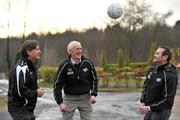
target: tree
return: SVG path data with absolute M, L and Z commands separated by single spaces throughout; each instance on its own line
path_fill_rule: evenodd
M 25 10 L 24 17 L 24 29 L 23 36 L 23 40 L 25 40 L 26 36 L 27 22 L 27 14 L 28 4 L 28 0 L 26 0 Z
M 152 41 L 150 50 L 149 55 L 148 63 L 150 66 L 152 62 L 154 57 L 153 58 L 156 48 L 157 50 L 157 43 L 155 42 L 153 42 Z
M 180 31 L 180 20 L 177 20 L 173 29 L 173 35 L 174 33 L 173 37 L 174 35 L 175 46 L 173 47 L 179 48 L 180 42 L 180 33 L 179 35 Z
M 180 48 L 175 48 L 171 50 L 172 52 L 172 59 L 171 60 L 173 64 L 178 64 L 178 63 L 180 60 Z
M 6 51 L 6 56 L 7 64 L 8 74 L 11 68 L 11 64 L 10 55 L 10 44 L 9 46 L 10 40 L 9 30 L 10 28 L 10 19 L 11 5 L 11 1 L 9 0 L 8 3 L 8 10 L 9 14 L 7 28 L 8 26 L 8 34 L 7 38 Z
M 101 63 L 100 61 L 102 67 L 103 67 L 104 70 L 106 70 L 107 60 L 107 55 L 105 50 L 102 50 L 100 54 L 100 59 Z
M 158 36 L 161 32 L 162 33 L 162 28 L 166 27 L 167 26 L 166 23 L 166 19 L 170 17 L 171 15 L 172 17 L 173 12 L 171 11 L 166 12 L 168 13 L 163 14 L 157 13 L 157 12 L 153 14 L 152 13 L 152 18 L 151 25 L 152 31 L 151 29 L 153 37 L 152 42 L 156 42 L 155 41 L 157 42 Z M 166 34 L 163 33 L 165 36 Z
M 118 51 L 118 66 L 119 68 L 123 67 L 123 60 L 122 53 L 122 49 L 119 48 Z
M 117 63 L 117 52 L 120 47 L 122 50 L 126 49 L 127 43 L 127 29 L 121 26 L 121 24 L 115 24 L 112 26 L 107 26 L 107 27 L 104 31 L 104 39 L 102 43 L 101 42 L 101 46 L 104 45 L 103 48 L 106 49 L 108 56 L 108 61 L 111 63 Z
M 127 48 L 125 52 L 126 52 L 125 57 L 125 66 L 129 66 L 130 64 L 130 55 L 129 57 L 130 53 L 129 55 L 129 49 Z
M 124 14 L 122 19 L 123 23 L 123 24 L 127 26 L 129 32 L 128 45 L 130 57 L 131 57 L 130 60 L 133 60 L 132 56 L 133 56 L 134 53 L 132 53 L 136 50 L 133 50 L 134 46 L 133 48 L 135 38 L 135 34 L 136 30 L 137 30 L 143 27 L 144 24 L 148 21 L 149 17 L 151 14 L 150 4 L 146 3 L 146 0 L 128 0 L 127 3 L 127 4 L 124 8 Z

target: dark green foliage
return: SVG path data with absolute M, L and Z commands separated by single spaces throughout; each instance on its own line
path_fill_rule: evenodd
M 113 74 L 113 76 L 117 73 L 118 69 L 119 69 L 117 64 L 106 64 L 105 69 L 111 77 Z
M 148 64 L 152 64 L 153 58 L 154 58 L 154 54 L 157 48 L 157 43 L 155 42 L 153 42 L 152 41 L 150 50 L 149 55 Z
M 49 82 L 53 82 L 54 81 L 56 76 L 56 72 L 57 68 L 53 67 L 43 66 L 41 66 L 38 71 L 39 71 L 40 78 L 44 80 L 43 81 Z
M 122 72 L 131 72 L 133 69 L 131 67 L 127 66 L 124 67 L 119 70 Z
M 130 64 L 131 68 L 137 68 L 142 67 L 146 67 L 148 63 L 146 62 L 135 62 L 137 63 L 132 63 Z
M 144 76 L 146 76 L 147 75 L 149 70 L 151 66 L 151 65 L 148 64 L 145 68 L 144 72 Z
M 102 50 L 100 54 L 100 63 L 104 70 L 106 71 L 107 70 L 106 66 L 107 64 L 107 54 L 105 50 Z
M 172 63 L 177 64 L 178 64 L 178 63 L 180 60 L 180 48 L 175 48 L 171 50 L 172 52 L 172 61 L 171 59 Z
M 125 66 L 129 66 L 130 64 L 130 56 L 129 51 L 130 53 L 129 49 L 126 49 L 125 60 Z
M 119 68 L 123 67 L 123 60 L 122 49 L 118 49 L 118 66 Z

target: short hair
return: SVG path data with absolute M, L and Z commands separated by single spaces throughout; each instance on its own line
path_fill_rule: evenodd
M 168 56 L 167 61 L 169 62 L 171 59 L 172 55 L 169 47 L 165 46 L 162 46 L 158 47 L 164 49 L 163 53 L 162 51 L 162 56 L 168 55 L 166 56 Z
M 35 40 L 26 40 L 26 42 L 25 40 L 21 46 L 21 50 L 20 50 L 22 58 L 23 57 L 28 57 L 29 55 L 28 56 L 28 51 L 31 51 L 37 47 L 38 44 L 39 46 L 39 42 Z
M 81 43 L 77 41 L 72 41 L 68 44 L 67 49 L 67 51 L 70 56 L 70 50 L 79 45 L 81 46 Z

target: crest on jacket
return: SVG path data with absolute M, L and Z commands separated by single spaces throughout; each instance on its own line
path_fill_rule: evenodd
M 71 75 L 75 73 L 73 71 L 70 67 L 69 69 L 68 67 L 67 72 L 68 70 L 67 75 Z
M 88 68 L 84 68 L 83 71 L 86 72 L 88 71 Z

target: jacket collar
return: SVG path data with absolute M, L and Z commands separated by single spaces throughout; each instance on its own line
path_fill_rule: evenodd
M 29 67 L 34 71 L 36 71 L 36 63 L 33 63 L 32 61 L 25 57 L 20 58 L 25 62 L 26 62 Z
M 157 67 L 157 71 L 162 70 L 170 71 L 176 68 L 175 67 L 174 65 L 170 63 L 168 63 L 158 66 Z
M 69 54 L 68 59 L 73 65 L 75 62 L 73 62 L 70 55 Z M 81 56 L 81 59 L 79 63 L 80 63 L 86 58 L 83 56 Z
M 164 70 L 166 68 L 164 67 L 168 65 L 168 63 L 161 65 L 157 65 L 157 70 L 159 71 L 160 70 Z

